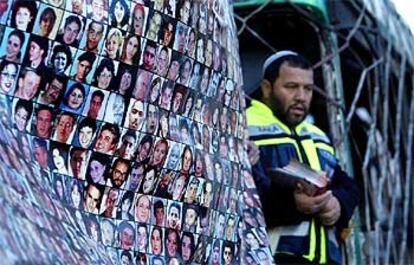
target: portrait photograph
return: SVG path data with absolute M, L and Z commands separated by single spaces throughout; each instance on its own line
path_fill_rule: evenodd
M 36 20 L 34 26 L 33 33 L 45 38 L 50 38 L 48 39 L 54 40 L 57 34 L 63 15 L 63 10 L 54 7 L 49 5 L 44 4 L 40 4 Z

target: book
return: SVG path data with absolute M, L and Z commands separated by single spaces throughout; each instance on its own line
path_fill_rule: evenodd
M 268 170 L 269 174 L 274 182 L 277 182 L 277 185 L 283 187 L 291 189 L 296 189 L 298 186 L 298 182 L 302 186 L 304 191 L 310 196 L 318 195 L 328 190 L 329 186 L 329 178 L 326 172 L 322 171 L 318 171 L 313 169 L 309 166 L 296 160 L 292 160 L 285 167 L 273 169 Z

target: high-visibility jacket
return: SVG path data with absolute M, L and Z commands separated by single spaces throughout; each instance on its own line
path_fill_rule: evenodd
M 325 133 L 315 126 L 304 121 L 293 128 L 290 128 L 279 120 L 267 106 L 260 101 L 252 100 L 246 111 L 249 136 L 260 148 L 260 161 L 253 168 L 253 173 L 262 203 L 268 229 L 272 250 L 274 255 L 282 254 L 300 257 L 315 263 L 323 264 L 328 263 L 341 263 L 341 255 L 338 241 L 339 229 L 346 228 L 359 199 L 359 193 L 356 183 L 340 168 L 334 154 L 334 149 Z M 316 170 L 325 170 L 330 172 L 330 189 L 341 204 L 341 217 L 334 226 L 329 227 L 322 225 L 319 218 L 297 212 L 293 194 L 293 188 L 283 187 L 278 183 L 274 181 L 266 174 L 267 170 L 286 166 L 292 158 L 307 164 Z

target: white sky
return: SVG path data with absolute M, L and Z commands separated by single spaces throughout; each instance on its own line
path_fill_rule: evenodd
M 411 32 L 414 33 L 414 1 L 412 0 L 392 0 L 390 1 L 394 2 L 396 8 L 398 12 L 402 15 L 404 19 L 411 28 Z

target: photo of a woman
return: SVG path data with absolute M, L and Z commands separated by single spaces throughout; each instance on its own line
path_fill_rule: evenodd
M 5 53 L 1 58 L 1 59 L 5 59 L 11 62 L 17 63 L 21 63 L 22 51 L 23 45 L 25 41 L 25 36 L 23 32 L 16 30 L 12 30 L 14 31 L 11 31 L 7 38 L 5 45 L 6 45 L 5 49 Z M 4 47 L 1 49 L 4 50 Z
M 63 145 L 55 145 L 51 147 L 52 155 L 52 171 L 56 173 L 64 175 L 68 175 L 67 165 L 66 164 L 68 153 L 66 149 Z
M 139 61 L 140 55 L 140 42 L 139 37 L 134 35 L 130 35 L 125 39 L 120 60 L 125 63 L 131 65 L 137 65 Z
M 60 106 L 60 109 L 67 111 L 73 112 L 79 115 L 82 111 L 86 96 L 86 92 L 85 88 L 82 84 L 78 83 L 73 83 L 73 84 L 67 91 L 64 97 Z
M 16 28 L 22 31 L 24 31 L 31 32 L 33 27 L 34 22 L 38 9 L 35 1 L 27 0 L 17 0 L 14 4 L 12 9 L 12 13 L 10 22 L 10 26 L 14 28 Z
M 116 217 L 117 219 L 128 220 L 133 220 L 133 216 L 131 212 L 132 206 L 133 204 L 134 192 L 130 191 L 126 191 L 123 196 L 117 209 Z
M 69 204 L 76 209 L 82 209 L 83 203 L 82 204 L 82 199 L 83 189 L 82 182 L 76 179 L 71 179 L 70 184 L 70 188 L 68 196 Z
M 100 88 L 105 90 L 109 89 L 110 86 L 113 78 L 115 74 L 115 68 L 114 64 L 112 60 L 107 58 L 103 58 L 100 62 L 95 72 L 93 80 L 92 85 Z
M 124 0 L 113 0 L 109 10 L 110 14 L 110 22 L 112 26 L 119 28 L 123 30 L 127 30 L 129 20 L 130 16 L 130 9 L 126 1 Z
M 4 60 L 0 62 L 0 92 L 3 94 L 7 94 L 9 95 L 13 93 L 16 82 L 17 75 L 18 71 L 18 65 L 15 63 Z
M 111 59 L 116 60 L 119 58 L 122 45 L 122 40 L 123 38 L 122 33 L 120 30 L 115 28 L 111 28 L 108 33 L 105 44 L 105 47 L 103 55 L 106 56 Z
M 136 70 L 132 67 L 128 65 L 124 64 L 121 63 L 119 66 L 117 76 L 117 80 L 118 84 L 119 84 L 115 90 L 118 93 L 123 96 L 129 96 L 131 92 L 133 86 L 135 82 L 135 74 Z
M 52 31 L 56 21 L 57 17 L 57 16 L 53 8 L 49 7 L 46 7 L 41 13 L 39 18 L 37 31 L 36 33 L 42 37 L 48 38 L 49 37 L 54 37 L 49 35 Z M 35 29 L 36 31 L 36 26 Z
M 159 169 L 162 167 L 165 161 L 166 157 L 168 153 L 169 146 L 167 140 L 161 138 L 156 142 L 154 146 L 154 150 L 150 161 L 150 165 Z

